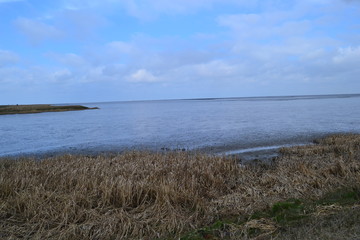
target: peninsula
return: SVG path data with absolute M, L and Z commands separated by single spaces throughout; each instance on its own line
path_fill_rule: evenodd
M 11 114 L 21 114 L 32 113 L 51 112 L 55 112 L 72 111 L 85 110 L 94 109 L 98 109 L 97 107 L 91 108 L 79 105 L 62 105 L 40 104 L 36 104 L 34 105 L 0 105 L 0 115 Z

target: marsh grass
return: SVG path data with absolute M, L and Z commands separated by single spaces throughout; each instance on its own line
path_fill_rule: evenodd
M 319 200 L 297 199 L 290 199 L 273 204 L 270 208 L 256 212 L 244 220 L 237 219 L 227 220 L 219 220 L 213 224 L 190 232 L 180 238 L 181 240 L 208 239 L 275 239 L 279 240 L 300 239 L 332 239 L 336 240 L 341 239 L 359 239 L 360 233 L 360 224 L 358 220 L 360 216 L 360 208 L 359 189 L 341 189 L 327 194 Z
M 89 108 L 84 106 L 78 105 L 70 105 L 58 106 L 46 104 L 37 104 L 33 105 L 0 105 L 0 115 L 11 114 L 20 114 L 31 113 L 52 112 L 73 111 L 83 110 L 94 109 L 98 109 L 96 108 Z
M 2 159 L 0 165 L 0 238 L 11 239 L 173 239 L 182 236 L 186 239 L 214 237 L 219 238 L 248 238 L 274 235 L 279 233 L 279 224 L 293 220 L 303 213 L 303 202 L 295 199 L 306 199 L 315 202 L 337 189 L 354 189 L 360 186 L 360 135 L 338 135 L 319 140 L 317 145 L 287 148 L 281 149 L 282 156 L 270 165 L 256 165 L 240 166 L 234 158 L 213 156 L 183 152 L 172 152 L 161 154 L 142 152 L 130 152 L 113 156 L 99 156 L 93 157 L 65 155 L 38 161 L 29 159 L 13 160 Z M 273 216 L 248 218 L 260 211 L 270 211 Z M 350 193 L 349 199 L 356 200 Z M 190 233 L 196 229 L 195 235 Z

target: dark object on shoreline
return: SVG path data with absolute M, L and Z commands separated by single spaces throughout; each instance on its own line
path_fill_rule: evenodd
M 56 106 L 48 104 L 37 104 L 35 105 L 0 105 L 0 115 L 11 114 L 22 114 L 31 113 L 52 112 L 73 111 L 83 110 L 96 109 L 98 109 L 97 107 L 91 108 L 79 105 L 70 105 Z

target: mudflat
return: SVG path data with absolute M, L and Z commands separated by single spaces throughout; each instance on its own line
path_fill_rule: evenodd
M 82 110 L 97 109 L 99 108 L 91 108 L 79 105 L 71 105 L 57 106 L 49 104 L 36 104 L 34 105 L 0 105 L 0 115 L 11 114 L 23 114 L 32 113 L 53 112 L 74 111 Z

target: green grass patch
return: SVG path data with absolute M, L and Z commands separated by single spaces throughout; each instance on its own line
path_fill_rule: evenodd
M 179 238 L 181 240 L 193 240 L 212 239 L 224 239 L 224 237 L 229 231 L 229 224 L 233 224 L 238 222 L 234 219 L 232 220 L 226 219 L 228 220 L 218 220 L 213 224 L 209 226 L 198 229 L 187 234 Z
M 337 191 L 326 194 L 323 198 L 317 201 L 316 204 L 321 205 L 328 205 L 337 204 L 342 206 L 347 205 L 351 205 L 359 202 L 360 200 L 360 190 L 358 189 L 344 189 Z
M 288 200 L 283 202 L 279 202 L 274 204 L 271 209 L 271 215 L 274 220 L 279 223 L 287 223 L 301 219 L 307 216 L 306 214 L 304 202 L 298 199 L 290 199 Z
M 233 226 L 233 230 L 237 228 L 240 229 L 245 229 L 244 226 L 251 221 L 265 219 L 275 222 L 279 229 L 285 229 L 290 227 L 306 225 L 308 219 L 310 221 L 314 218 L 314 214 L 319 206 L 328 206 L 332 205 L 345 206 L 351 206 L 360 203 L 360 193 L 359 189 L 339 189 L 341 190 L 334 191 L 324 195 L 321 199 L 315 201 L 298 199 L 289 199 L 285 201 L 281 201 L 274 204 L 269 208 L 265 210 L 256 212 L 248 217 L 246 221 L 239 219 L 244 219 L 244 216 L 234 217 L 231 219 L 221 220 L 223 219 L 217 220 L 214 224 L 192 231 L 178 239 L 185 240 L 221 239 L 234 239 L 229 236 L 234 237 L 234 233 L 229 229 L 229 226 Z M 246 229 L 246 236 L 251 237 L 256 237 L 264 232 L 260 229 L 255 227 Z M 243 235 L 238 235 L 240 239 L 244 237 Z M 241 234 L 245 234 L 243 230 Z

